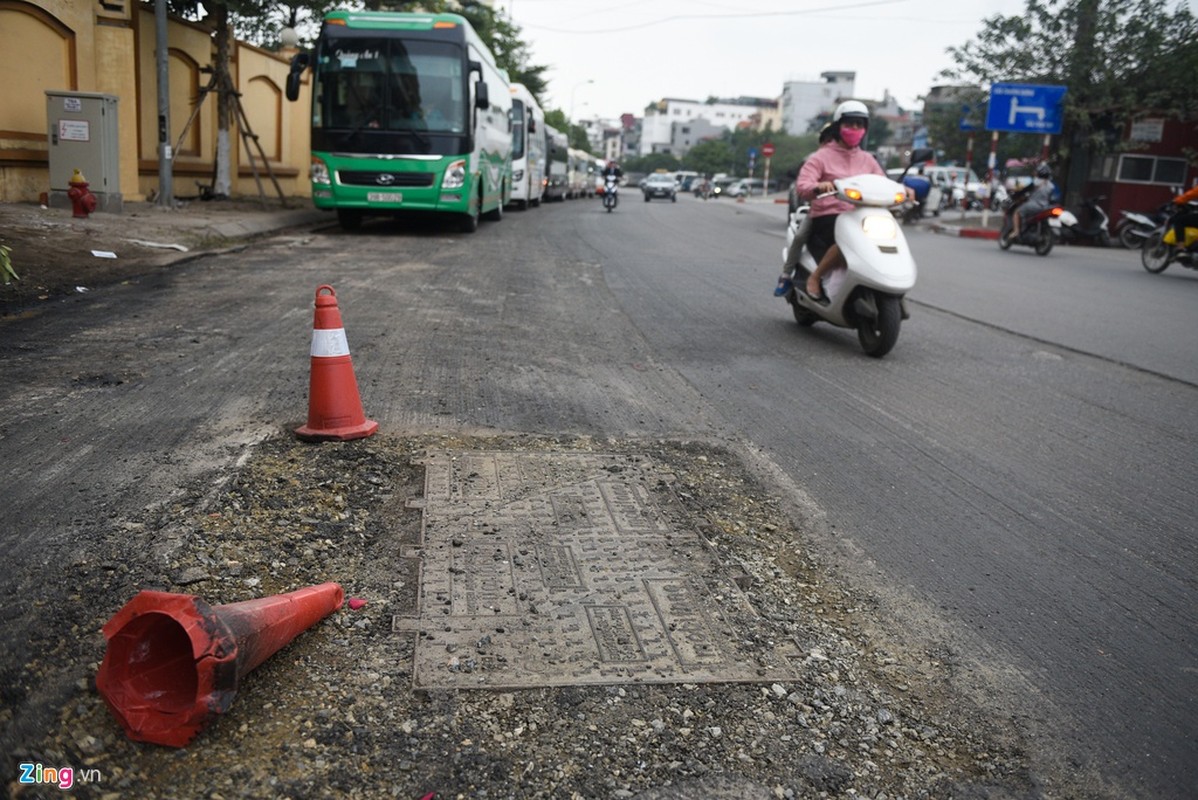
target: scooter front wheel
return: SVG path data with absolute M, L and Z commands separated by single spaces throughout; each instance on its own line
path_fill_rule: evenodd
M 1172 247 L 1163 242 L 1163 232 L 1157 231 L 1148 238 L 1143 245 L 1141 252 L 1142 265 L 1146 271 L 1155 274 L 1162 272 L 1168 267 L 1172 259 Z
M 858 326 L 858 339 L 865 353 L 871 357 L 880 358 L 889 353 L 897 341 L 901 323 L 901 302 L 899 298 L 891 295 L 874 294 L 877 312 L 877 318 L 862 318 Z

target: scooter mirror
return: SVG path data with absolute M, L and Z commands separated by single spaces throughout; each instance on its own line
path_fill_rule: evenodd
M 934 161 L 935 157 L 935 151 L 930 148 L 920 148 L 911 150 L 910 162 L 912 165 L 925 162 Z

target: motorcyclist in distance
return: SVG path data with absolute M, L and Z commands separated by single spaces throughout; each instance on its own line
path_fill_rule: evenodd
M 817 269 L 808 277 L 805 292 L 814 299 L 823 299 L 822 277 L 829 271 L 846 263 L 834 240 L 836 216 L 853 208 L 852 204 L 832 196 L 818 197 L 836 191 L 833 180 L 868 173 L 886 176 L 881 166 L 872 155 L 861 149 L 869 124 L 869 111 L 863 102 L 850 100 L 841 103 L 834 112 L 828 134 L 831 140 L 805 160 L 796 181 L 797 196 L 810 200 L 811 229 L 806 246 L 818 263 Z M 778 289 L 789 289 L 789 277 L 783 274 Z
M 1042 163 L 1036 168 L 1036 177 L 1033 183 L 1015 193 L 1014 198 L 1015 202 L 1019 202 L 1022 194 L 1025 198 L 1013 212 L 1013 239 L 1019 239 L 1023 219 L 1027 216 L 1031 216 L 1052 206 L 1052 172 L 1048 164 Z
M 608 161 L 606 166 L 601 173 L 604 178 L 611 176 L 615 177 L 618 179 L 622 177 L 623 172 L 614 159 Z

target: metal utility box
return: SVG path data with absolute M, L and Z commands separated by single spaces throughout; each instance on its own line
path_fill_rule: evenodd
M 83 92 L 46 90 L 49 144 L 50 206 L 57 208 L 71 208 L 68 192 L 72 176 L 77 168 L 89 183 L 89 189 L 97 198 L 99 211 L 118 213 L 122 212 L 123 202 L 119 184 L 118 96 Z

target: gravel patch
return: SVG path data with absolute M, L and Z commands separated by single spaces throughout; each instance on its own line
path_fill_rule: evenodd
M 198 481 L 168 506 L 110 518 L 92 541 L 78 542 L 69 557 L 71 588 L 60 601 L 33 604 L 47 631 L 73 634 L 28 642 L 21 667 L 4 676 L 6 741 L 18 740 L 9 760 L 73 767 L 78 797 L 207 798 L 283 797 L 524 798 L 1017 798 L 1044 796 L 1020 743 L 1003 724 L 952 691 L 952 663 L 893 639 L 872 598 L 835 577 L 804 542 L 805 520 L 795 518 L 733 453 L 712 443 L 514 436 L 379 436 L 351 443 L 310 445 L 281 434 L 249 449 L 231 472 Z M 399 554 L 420 541 L 423 459 L 429 449 L 642 453 L 673 470 L 669 501 L 725 568 L 734 570 L 760 624 L 739 632 L 759 647 L 786 641 L 802 654 L 795 681 L 564 686 L 508 690 L 413 690 L 414 634 L 392 630 L 392 618 L 414 614 L 420 577 Z M 182 750 L 129 742 L 96 693 L 93 681 L 105 648 L 99 627 L 142 588 L 197 594 L 214 605 L 278 593 L 333 580 L 366 605 L 333 613 L 245 678 L 232 707 Z M 63 796 L 57 789 L 22 787 L 13 780 L 8 788 L 21 797 Z

